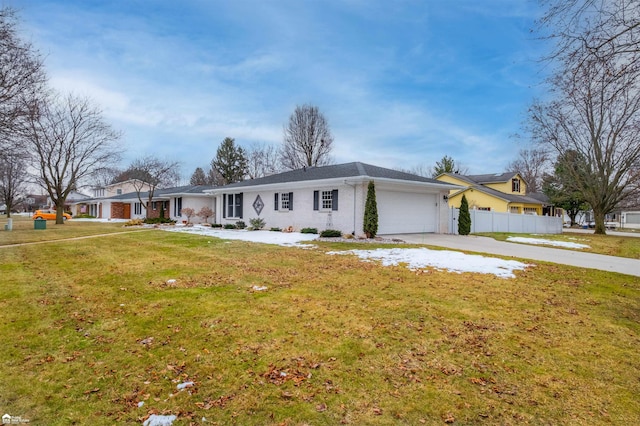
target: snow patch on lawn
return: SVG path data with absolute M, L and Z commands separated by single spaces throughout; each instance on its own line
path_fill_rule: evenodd
M 385 266 L 396 266 L 400 264 L 406 264 L 409 269 L 415 270 L 429 267 L 459 273 L 466 272 L 492 274 L 504 278 L 515 278 L 513 271 L 518 270 L 523 270 L 530 265 L 519 262 L 475 255 L 468 255 L 460 252 L 432 250 L 424 248 L 406 249 L 395 248 L 393 249 L 355 250 L 327 252 L 332 255 L 344 255 L 349 254 L 356 255 L 366 261 L 374 260 L 379 261 Z
M 590 246 L 583 244 L 570 242 L 549 240 L 547 239 L 534 238 L 518 237 L 511 237 L 511 236 L 507 238 L 507 241 L 512 242 L 529 244 L 544 245 L 548 245 L 567 248 L 579 249 L 590 248 Z
M 178 418 L 174 415 L 160 415 L 152 414 L 148 419 L 143 422 L 143 426 L 171 426 L 173 422 Z
M 214 237 L 227 240 L 239 240 L 259 243 L 274 244 L 284 246 L 309 247 L 309 244 L 303 244 L 304 242 L 314 240 L 318 237 L 314 234 L 305 234 L 294 232 L 290 233 L 271 231 L 227 230 L 198 225 L 192 226 L 180 226 L 160 228 L 170 232 L 181 232 Z

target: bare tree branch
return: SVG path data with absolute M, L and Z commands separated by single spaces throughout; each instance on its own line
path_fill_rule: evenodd
M 284 129 L 284 142 L 280 154 L 282 168 L 292 170 L 306 167 L 327 165 L 332 162 L 330 155 L 332 149 L 333 139 L 328 122 L 316 106 L 309 105 L 297 106 L 290 117 L 288 125 Z

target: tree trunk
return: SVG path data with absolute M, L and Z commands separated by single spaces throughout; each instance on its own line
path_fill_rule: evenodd
M 64 215 L 63 217 L 64 210 L 64 202 L 60 203 L 56 203 L 56 224 L 64 224 Z
M 601 211 L 598 209 L 594 209 L 595 228 L 595 232 L 593 233 L 597 234 L 606 235 L 605 218 L 605 214 Z

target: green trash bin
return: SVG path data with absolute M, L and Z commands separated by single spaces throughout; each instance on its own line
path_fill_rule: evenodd
M 46 220 L 42 219 L 35 219 L 34 222 L 34 229 L 37 230 L 46 230 Z

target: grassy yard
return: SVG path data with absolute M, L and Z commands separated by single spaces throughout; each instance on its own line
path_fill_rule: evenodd
M 152 231 L 67 242 L 0 248 L 0 327 L 4 342 L 0 349 L 3 377 L 0 383 L 0 410 L 40 424 L 139 424 L 151 413 L 177 414 L 175 425 L 200 424 L 328 424 L 537 424 L 637 424 L 640 417 L 640 278 L 541 263 L 517 274 L 516 279 L 501 279 L 490 275 L 411 271 L 403 267 L 385 267 L 349 256 L 328 256 L 327 250 L 361 248 L 354 244 L 321 244 L 314 250 L 225 241 L 199 236 Z M 194 385 L 179 391 L 177 386 L 191 381 Z M 253 286 L 267 286 L 265 291 L 252 290 Z
M 508 237 L 513 236 L 535 238 L 556 241 L 570 242 L 588 245 L 590 247 L 578 251 L 636 259 L 640 259 L 640 238 L 635 237 L 573 233 L 567 232 L 568 233 L 555 235 L 549 234 L 524 234 L 502 233 L 479 233 L 474 235 L 488 236 L 500 241 L 506 241 Z M 557 249 L 563 247 L 553 247 Z
M 57 240 L 103 234 L 115 233 L 132 231 L 132 229 L 123 227 L 123 223 L 119 222 L 107 223 L 109 222 L 96 222 L 76 221 L 72 219 L 61 225 L 56 225 L 54 221 L 47 221 L 45 230 L 38 229 L 34 229 L 34 222 L 30 217 L 22 216 L 13 216 L 13 231 L 9 232 L 4 230 L 8 220 L 6 216 L 0 215 L 0 246 L 25 243 Z

